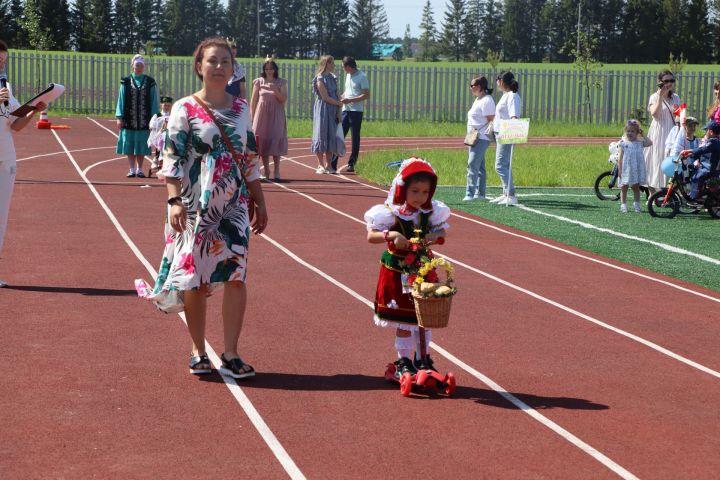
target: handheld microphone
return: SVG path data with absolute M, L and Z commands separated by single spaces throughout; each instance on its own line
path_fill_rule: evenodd
M 1 74 L 0 75 L 0 88 L 7 88 L 7 76 L 3 73 Z M 8 100 L 6 100 L 3 102 L 5 107 L 7 107 L 9 104 Z

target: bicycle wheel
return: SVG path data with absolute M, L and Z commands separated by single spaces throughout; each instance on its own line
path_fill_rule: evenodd
M 620 196 L 619 186 L 617 184 L 617 176 L 611 171 L 607 171 L 600 174 L 596 179 L 594 183 L 594 191 L 596 196 L 601 200 L 618 200 Z
M 681 204 L 681 200 L 676 192 L 672 192 L 666 203 L 665 198 L 667 194 L 667 189 L 661 189 L 650 196 L 647 204 L 650 215 L 654 217 L 665 218 L 672 218 L 679 212 Z
M 720 219 L 720 197 L 715 197 L 710 201 L 710 205 L 708 209 L 708 210 L 711 216 L 716 219 Z

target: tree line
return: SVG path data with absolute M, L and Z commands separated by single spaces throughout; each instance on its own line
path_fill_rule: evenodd
M 454 60 L 484 60 L 488 54 L 499 55 L 506 61 L 545 62 L 566 62 L 574 60 L 573 51 L 582 33 L 594 41 L 593 57 L 605 63 L 665 63 L 671 54 L 684 57 L 689 63 L 707 63 L 720 61 L 720 0 L 456 0 L 447 0 L 446 11 L 440 25 L 436 23 L 430 1 L 426 0 L 423 9 L 422 21 L 419 27 L 420 59 L 433 60 L 441 55 Z
M 144 0 L 0 0 L 0 36 L 14 48 L 110 53 L 163 53 L 171 55 L 188 55 L 201 39 L 215 34 L 237 39 L 239 55 L 245 57 L 272 54 L 280 58 L 313 58 L 328 53 L 338 57 L 349 53 L 360 59 L 373 58 L 372 44 L 391 41 L 386 13 L 382 0 Z M 499 57 L 506 61 L 547 62 L 566 62 L 574 59 L 572 50 L 580 33 L 593 39 L 593 57 L 605 63 L 665 63 L 671 53 L 692 63 L 720 62 L 720 0 L 448 0 L 443 18 L 437 22 L 429 0 L 422 4 L 423 12 L 417 39 L 411 35 L 411 25 L 407 26 L 401 54 L 423 60 L 482 60 Z M 411 49 L 414 43 L 420 44 L 416 52 Z
M 42 50 L 69 50 L 104 53 L 164 53 L 170 55 L 189 55 L 202 38 L 217 35 L 234 38 L 238 45 L 238 55 L 244 57 L 272 54 L 281 58 L 313 58 L 326 53 L 340 56 L 351 50 L 358 58 L 372 58 L 372 45 L 388 37 L 389 26 L 383 4 L 378 0 L 281 0 L 228 0 L 226 4 L 220 0 L 75 0 L 71 6 L 68 0 L 0 0 L 0 36 L 14 48 L 32 48 Z

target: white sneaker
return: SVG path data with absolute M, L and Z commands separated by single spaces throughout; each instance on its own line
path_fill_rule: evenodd
M 517 197 L 513 195 L 507 197 L 505 202 L 502 203 L 509 206 L 517 205 L 518 203 Z
M 636 213 L 641 213 L 641 207 L 639 202 L 633 202 L 633 208 Z
M 490 203 L 501 204 L 499 203 L 504 203 L 507 199 L 508 198 L 504 195 L 499 195 L 501 196 L 496 197 L 491 200 L 490 199 Z
M 620 208 L 621 213 L 627 213 L 627 206 L 626 204 L 622 204 L 621 203 Z
M 319 174 L 326 174 L 327 172 L 327 171 L 324 167 L 320 166 L 318 168 L 317 166 L 316 173 Z
M 2 288 L 7 287 L 8 283 L 2 280 L 0 280 L 0 288 Z
M 483 201 L 487 200 L 485 196 L 481 195 L 475 194 L 473 198 L 474 200 L 478 200 Z
M 465 195 L 462 201 L 467 202 L 472 201 L 476 198 L 473 196 L 469 195 Z

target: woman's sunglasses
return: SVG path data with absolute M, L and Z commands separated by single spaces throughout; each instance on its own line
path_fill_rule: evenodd
M 671 84 L 676 82 L 676 80 L 674 79 L 669 79 L 665 80 L 662 80 L 663 83 L 669 83 Z

